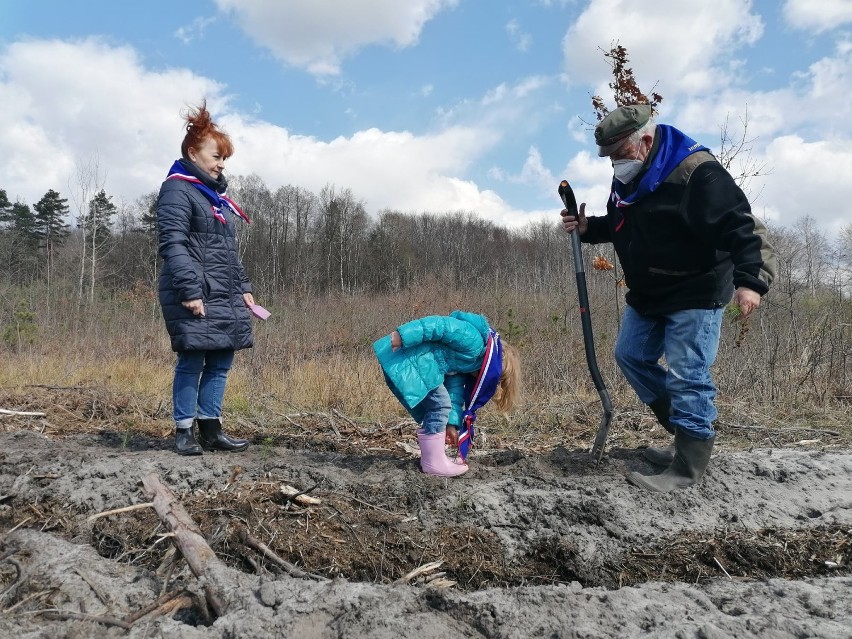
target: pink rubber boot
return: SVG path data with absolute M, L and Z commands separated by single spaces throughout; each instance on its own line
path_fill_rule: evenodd
M 418 442 L 421 452 L 421 468 L 423 472 L 434 476 L 447 477 L 460 476 L 469 470 L 468 465 L 460 460 L 456 462 L 450 459 L 445 453 L 445 433 L 427 434 L 418 428 L 417 434 Z

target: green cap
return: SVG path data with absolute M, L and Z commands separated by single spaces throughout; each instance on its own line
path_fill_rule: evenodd
M 643 127 L 650 120 L 652 113 L 652 106 L 645 104 L 636 104 L 619 107 L 611 112 L 599 123 L 594 132 L 596 142 L 599 147 L 598 156 L 603 157 L 609 156 L 621 146 L 629 135 Z

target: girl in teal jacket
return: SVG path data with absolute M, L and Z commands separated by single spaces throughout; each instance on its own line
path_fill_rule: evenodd
M 469 466 L 462 460 L 453 460 L 446 456 L 444 444 L 459 445 L 459 427 L 465 424 L 462 439 L 471 434 L 476 409 L 493 396 L 497 409 L 506 413 L 516 404 L 519 395 L 520 369 L 517 353 L 513 347 L 501 343 L 499 334 L 492 330 L 483 316 L 458 310 L 447 316 L 432 315 L 403 324 L 390 334 L 374 342 L 373 347 L 390 389 L 421 428 L 417 432 L 421 453 L 421 468 L 426 473 L 441 476 L 457 476 L 466 472 Z

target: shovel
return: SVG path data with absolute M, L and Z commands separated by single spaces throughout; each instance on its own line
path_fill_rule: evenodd
M 592 448 L 591 453 L 597 464 L 602 460 L 613 412 L 612 405 L 607 388 L 599 371 L 595 354 L 593 332 L 589 309 L 588 295 L 579 232 L 576 228 L 570 235 L 579 299 L 579 307 L 583 333 L 586 361 L 596 389 L 599 395 L 604 410 Z M 576 199 L 572 189 L 566 180 L 562 180 L 558 188 L 558 192 L 567 211 L 579 220 L 579 214 Z

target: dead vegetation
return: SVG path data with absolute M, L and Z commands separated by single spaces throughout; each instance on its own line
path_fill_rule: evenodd
M 418 495 L 342 494 L 318 485 L 289 487 L 290 495 L 281 492 L 289 478 L 271 473 L 259 480 L 246 479 L 240 466 L 235 464 L 227 481 L 217 489 L 183 495 L 180 500 L 218 556 L 229 565 L 251 573 L 282 573 L 288 565 L 318 576 L 389 584 L 404 578 L 415 567 L 442 557 L 439 575 L 463 589 L 578 581 L 584 584 L 616 587 L 660 579 L 693 582 L 704 576 L 759 579 L 774 576 L 790 578 L 832 574 L 850 565 L 850 531 L 839 528 L 814 528 L 796 531 L 768 530 L 748 534 L 725 530 L 711 537 L 688 534 L 655 548 L 637 548 L 590 576 L 574 565 L 572 548 L 558 539 L 542 539 L 527 556 L 509 561 L 494 533 L 471 526 L 445 526 L 429 531 L 412 515 Z M 53 438 L 90 433 L 102 444 L 134 450 L 171 447 L 170 428 L 162 405 L 139 396 L 119 394 L 100 387 L 34 387 L 0 392 L 0 404 L 21 412 L 46 411 L 46 417 L 5 415 L 0 423 L 4 429 L 31 429 Z M 264 430 L 240 418 L 232 429 L 239 435 L 252 437 L 262 456 L 277 447 L 410 459 L 415 450 L 412 423 L 401 418 L 387 424 L 361 422 L 334 409 L 327 412 L 271 412 Z M 65 505 L 45 501 L 5 508 L 0 519 L 5 530 L 26 525 L 70 538 L 86 532 L 80 516 L 91 516 L 91 542 L 103 557 L 146 567 L 161 574 L 175 559 L 168 531 L 149 507 L 93 519 L 93 513 L 71 513 Z M 490 451 L 542 452 L 557 446 L 585 450 L 598 422 L 591 404 L 574 413 L 574 438 L 568 438 L 564 430 L 524 429 L 521 436 L 498 424 L 484 427 L 480 447 Z M 744 448 L 769 441 L 778 446 L 850 446 L 850 431 L 776 425 L 760 426 L 722 423 L 718 426 L 728 448 Z M 647 437 L 649 418 L 644 413 L 624 411 L 616 422 L 609 448 Z M 47 484 L 56 477 L 36 476 Z M 428 574 L 409 578 L 426 582 Z M 500 463 L 484 457 L 483 464 Z M 257 543 L 271 551 L 265 555 Z

